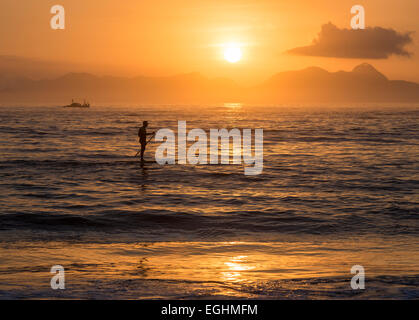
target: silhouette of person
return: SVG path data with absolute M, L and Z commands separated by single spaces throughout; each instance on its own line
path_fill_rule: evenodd
M 144 161 L 144 153 L 146 148 L 147 140 L 147 135 L 154 135 L 154 131 L 153 133 L 147 133 L 147 131 L 148 121 L 143 121 L 143 125 L 140 127 L 138 132 L 139 142 L 141 146 L 141 151 L 140 158 L 141 156 L 141 161 Z

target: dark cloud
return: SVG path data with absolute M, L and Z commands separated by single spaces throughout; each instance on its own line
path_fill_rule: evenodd
M 320 56 L 327 57 L 350 58 L 375 59 L 385 59 L 392 55 L 396 55 L 410 57 L 411 53 L 406 51 L 404 47 L 412 42 L 411 32 L 404 33 L 400 33 L 392 29 L 387 29 L 379 27 L 369 28 L 362 30 L 344 29 L 340 29 L 331 23 L 323 25 L 321 31 L 311 45 L 292 49 L 286 52 L 293 54 L 308 56 Z

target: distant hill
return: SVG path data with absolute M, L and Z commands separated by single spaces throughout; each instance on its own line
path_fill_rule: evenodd
M 283 101 L 320 102 L 419 102 L 419 84 L 405 81 L 393 80 L 389 80 L 372 66 L 365 63 L 355 67 L 351 72 L 340 71 L 332 73 L 320 68 L 312 67 L 297 71 L 282 72 L 275 75 L 263 84 L 257 88 L 251 98 L 254 102 L 262 98 L 264 102 Z
M 265 103 L 271 104 L 289 102 L 307 102 L 312 103 L 323 102 L 419 102 L 419 84 L 398 80 L 389 80 L 372 66 L 368 64 L 362 64 L 357 66 L 350 72 L 341 71 L 337 72 L 329 72 L 320 68 L 312 67 L 297 71 L 282 72 L 275 75 L 260 85 L 253 87 L 241 87 L 231 80 L 223 78 L 209 79 L 197 73 L 184 74 L 168 77 L 143 77 L 127 78 L 106 76 L 101 77 L 86 73 L 69 73 L 57 78 L 40 80 L 33 80 L 21 77 L 0 76 L 0 104 L 21 103 L 30 104 L 51 103 L 64 104 L 69 102 L 72 98 L 89 100 L 94 104 L 113 103 L 118 104 L 157 103 L 207 103 L 226 102 Z
M 0 103 L 35 103 L 67 103 L 73 99 L 86 99 L 94 103 L 116 103 L 120 104 L 127 103 L 131 104 L 136 103 L 199 103 L 223 101 L 230 96 L 234 101 L 239 96 L 232 96 L 239 91 L 237 85 L 231 80 L 222 78 L 214 79 L 208 79 L 197 73 L 192 73 L 166 77 L 142 77 L 128 78 L 105 76 L 101 77 L 86 73 L 70 73 L 54 79 L 36 80 L 25 79 L 0 82 Z

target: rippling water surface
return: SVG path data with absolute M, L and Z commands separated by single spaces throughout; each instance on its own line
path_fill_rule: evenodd
M 419 149 L 419 108 L 412 106 L 355 108 L 281 107 L 249 107 L 234 105 L 208 107 L 160 106 L 150 107 L 98 107 L 85 110 L 39 107 L 0 107 L 0 206 L 0 298 L 199 298 L 203 297 L 276 298 L 419 298 L 418 221 Z M 161 128 L 177 129 L 177 120 L 186 120 L 189 128 L 264 128 L 264 170 L 260 176 L 245 176 L 241 165 L 160 165 L 153 163 L 140 164 L 133 156 L 138 150 L 136 133 L 141 120 L 149 120 L 151 131 Z M 59 292 L 49 289 L 50 267 L 61 263 L 67 270 L 67 289 Z M 356 264 L 364 265 L 367 273 L 367 289 L 358 293 L 350 289 L 350 267 Z M 146 158 L 153 159 L 156 143 L 150 143 Z

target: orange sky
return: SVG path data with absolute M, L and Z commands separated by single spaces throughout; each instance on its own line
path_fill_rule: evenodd
M 74 63 L 80 65 L 87 71 L 102 74 L 127 75 L 168 75 L 187 72 L 198 72 L 211 77 L 228 77 L 240 82 L 253 83 L 266 79 L 276 72 L 303 68 L 314 65 L 333 71 L 341 69 L 349 70 L 361 62 L 369 62 L 392 79 L 405 79 L 419 82 L 419 64 L 417 35 L 413 34 L 414 44 L 407 48 L 416 54 L 410 58 L 393 56 L 385 60 L 347 59 L 293 56 L 284 52 L 289 49 L 310 44 L 320 30 L 321 25 L 330 21 L 340 28 L 350 28 L 350 8 L 356 4 L 363 4 L 366 10 L 366 26 L 378 26 L 395 29 L 400 32 L 419 31 L 419 0 L 369 0 L 365 1 L 345 0 L 192 0 L 126 0 L 122 1 L 112 0 L 2 0 L 0 4 L 0 54 Z M 56 4 L 62 4 L 66 10 L 66 30 L 53 31 L 50 27 L 50 7 Z M 221 45 L 230 42 L 242 43 L 243 58 L 239 63 L 230 64 L 223 59 Z

